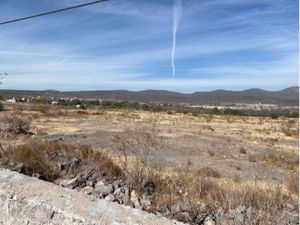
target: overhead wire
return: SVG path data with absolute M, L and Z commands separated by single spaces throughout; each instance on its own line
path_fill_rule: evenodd
M 14 23 L 18 22 L 35 18 L 45 16 L 52 14 L 58 13 L 62 12 L 79 8 L 92 5 L 101 3 L 110 0 L 96 0 L 98 1 L 89 2 L 77 5 L 72 6 L 59 9 L 45 12 L 33 15 L 20 18 L 10 20 L 6 21 L 0 22 L 0 26 L 3 25 Z

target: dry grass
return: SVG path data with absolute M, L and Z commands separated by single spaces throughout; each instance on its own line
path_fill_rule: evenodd
M 123 164 L 133 188 L 139 192 L 139 194 L 143 194 L 144 184 L 148 182 L 155 184 L 153 203 L 155 210 L 168 215 L 176 219 L 176 215 L 172 211 L 172 206 L 177 205 L 184 206 L 192 219 L 204 211 L 211 211 L 221 206 L 226 211 L 237 208 L 240 204 L 247 208 L 251 207 L 256 210 L 260 211 L 261 214 L 268 213 L 272 215 L 276 212 L 284 210 L 287 201 L 293 201 L 292 197 L 284 192 L 282 185 L 275 186 L 263 187 L 252 183 L 251 185 L 242 182 L 238 174 L 233 181 L 225 180 L 223 183 L 216 179 L 221 177 L 220 173 L 208 167 L 202 168 L 195 172 L 188 170 L 184 171 L 179 169 L 173 170 L 171 174 L 163 173 L 161 168 L 153 168 L 149 162 L 152 160 L 152 151 L 157 151 L 159 146 L 157 144 L 158 138 L 154 129 L 148 129 L 143 127 L 141 132 L 126 131 L 123 135 L 117 134 L 116 142 L 122 145 L 119 146 L 121 163 Z M 249 161 L 256 161 L 256 157 L 250 158 L 254 155 L 249 155 Z M 192 220 L 182 222 L 194 222 Z M 128 158 L 133 159 L 129 161 Z
M 289 137 L 298 137 L 299 135 L 299 126 L 296 122 L 295 120 L 288 120 L 288 121 L 281 125 L 281 129 L 284 134 Z
M 221 176 L 221 174 L 217 171 L 213 169 L 208 167 L 205 167 L 200 169 L 195 173 L 199 176 L 203 177 L 207 177 L 220 178 Z
M 286 178 L 286 183 L 289 191 L 293 194 L 299 195 L 299 174 L 294 174 L 290 175 L 290 176 Z
M 45 104 L 34 104 L 30 105 L 30 110 L 40 112 L 44 114 L 48 114 L 49 113 L 51 109 L 51 105 Z
M 276 153 L 270 153 L 265 155 L 263 160 L 266 164 L 273 165 L 286 169 L 291 170 L 298 170 L 299 166 L 299 161 L 298 159 L 294 159 L 294 160 L 288 158 L 287 156 L 278 154 Z
M 191 217 L 192 218 L 204 211 L 211 211 L 221 206 L 226 211 L 234 209 L 241 205 L 247 208 L 251 207 L 256 210 L 261 210 L 260 213 L 272 213 L 282 211 L 286 206 L 286 202 L 290 202 L 294 200 L 283 191 L 283 187 L 279 185 L 274 187 L 262 187 L 258 185 L 253 185 L 245 184 L 239 181 L 235 183 L 235 188 L 233 188 L 231 183 L 219 183 L 207 177 L 200 177 L 192 173 L 177 172 L 179 173 L 173 174 L 170 176 L 158 176 L 156 172 L 155 178 L 149 177 L 156 185 L 154 204 L 157 210 L 165 214 L 169 212 L 171 217 L 174 216 L 171 212 L 172 206 L 177 205 L 185 206 Z
M 81 145 L 70 145 L 55 143 L 33 141 L 22 145 L 11 147 L 1 154 L 0 162 L 6 167 L 14 169 L 15 166 L 22 165 L 22 168 L 18 168 L 23 173 L 31 176 L 38 173 L 42 179 L 49 181 L 53 181 L 58 178 L 65 177 L 73 177 L 80 173 L 84 173 L 92 169 L 100 173 L 104 173 L 110 176 L 119 176 L 121 173 L 121 169 L 105 154 L 101 152 L 94 152 L 89 146 Z
M 9 134 L 11 135 L 28 134 L 30 129 L 30 119 L 25 117 L 9 116 L 3 116 L 1 117 L 0 118 L 0 131 L 3 133 Z

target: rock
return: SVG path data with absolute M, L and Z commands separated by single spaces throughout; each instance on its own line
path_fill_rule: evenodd
M 215 218 L 219 218 L 223 216 L 224 214 L 224 212 L 223 208 L 220 207 L 214 210 L 214 216 Z
M 80 191 L 88 195 L 92 194 L 93 190 L 94 190 L 93 187 L 89 186 L 85 186 L 87 187 L 82 188 Z
M 289 203 L 286 204 L 287 209 L 291 210 L 291 211 L 295 209 L 296 208 L 293 204 Z
M 150 200 L 145 199 L 141 199 L 140 204 L 141 202 L 142 209 L 146 210 L 146 211 L 151 209 L 151 205 L 152 205 Z
M 288 219 L 291 225 L 292 224 L 296 224 L 294 225 L 298 224 L 297 225 L 299 224 L 299 214 L 293 214 L 288 212 L 286 215 L 286 216 Z
M 180 209 L 180 205 L 178 204 L 174 204 L 176 205 L 172 205 L 171 208 L 171 212 L 174 214 L 176 214 L 180 212 L 181 210 Z
M 250 207 L 246 209 L 246 215 L 248 219 L 253 217 L 252 216 L 252 215 L 254 211 L 252 207 Z
M 149 181 L 147 181 L 144 185 L 144 187 L 143 188 L 145 193 L 147 193 L 147 195 L 152 195 L 154 192 L 156 187 L 154 183 L 155 182 Z
M 45 182 L 41 180 L 23 175 L 16 172 L 0 169 L 0 224 L 8 224 L 17 225 L 26 224 L 37 225 L 48 224 L 57 225 L 64 224 L 81 225 L 104 224 L 116 224 L 114 225 L 127 224 L 156 225 L 183 225 L 182 223 L 162 217 L 158 217 L 152 214 L 126 207 L 99 199 L 95 199 L 90 196 L 84 194 L 70 189 L 60 187 L 49 182 Z
M 88 186 L 93 187 L 94 183 L 93 180 L 89 180 L 87 181 L 86 182 L 86 186 Z
M 95 184 L 95 188 L 105 186 L 104 182 L 102 181 L 103 180 L 99 181 Z
M 245 220 L 246 210 L 245 206 L 239 206 L 237 209 L 233 210 L 229 210 L 229 215 L 228 217 L 234 221 L 234 224 L 241 225 L 239 224 L 244 224 Z
M 102 197 L 105 197 L 111 193 L 113 193 L 113 188 L 112 184 L 110 184 L 106 186 L 104 185 L 105 186 L 96 185 L 93 191 L 94 194 L 99 195 Z M 97 185 L 99 183 L 98 181 Z
M 125 196 L 125 192 L 121 189 L 123 188 L 119 188 L 115 190 L 114 193 L 115 200 L 120 204 L 124 203 L 123 202 L 122 198 Z
M 197 224 L 204 224 L 204 222 L 205 222 L 207 217 L 209 217 L 209 214 L 205 212 L 200 213 L 198 214 L 196 219 L 195 222 Z
M 180 212 L 176 214 L 176 219 L 183 222 L 189 222 L 191 220 L 190 216 L 188 212 Z
M 130 201 L 131 203 L 134 208 L 138 208 L 140 209 L 142 208 L 140 203 L 140 199 L 136 191 L 134 189 L 132 192 L 131 190 Z
M 114 190 L 118 189 L 120 186 L 121 188 L 122 182 L 123 184 L 122 180 L 117 180 L 112 183 L 112 184 L 114 188 Z
M 32 177 L 40 178 L 42 176 L 38 173 L 34 173 L 33 172 Z
M 60 186 L 61 184 L 61 186 L 73 189 L 77 186 L 82 183 L 81 175 L 79 173 L 75 178 L 67 180 L 61 180 Z
M 184 203 L 180 203 L 182 204 L 176 204 L 171 206 L 171 212 L 174 214 L 181 212 L 188 211 L 189 209 L 188 205 Z
M 16 171 L 20 172 L 25 169 L 25 167 L 24 163 L 18 163 L 16 166 L 14 163 L 10 162 L 9 165 L 12 169 L 13 168 L 14 171 Z
M 119 188 L 114 191 L 114 195 L 116 199 L 118 199 L 122 200 L 123 197 L 126 196 L 129 198 L 129 188 L 127 187 L 123 187 Z
M 238 223 L 243 224 L 244 224 L 246 212 L 246 210 L 245 206 L 239 206 L 236 211 L 236 214 L 235 219 Z
M 115 200 L 114 196 L 111 194 L 107 195 L 104 199 L 107 201 L 111 201 L 111 202 Z
M 204 225 L 215 225 L 216 224 L 214 220 L 213 220 L 211 216 L 208 216 L 205 220 Z
M 123 204 L 128 205 L 130 205 L 130 199 L 128 195 L 124 195 L 122 198 L 122 200 Z

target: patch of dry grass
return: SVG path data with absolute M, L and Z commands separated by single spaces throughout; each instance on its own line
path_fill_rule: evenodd
M 3 116 L 1 117 L 0 118 L 0 131 L 4 134 L 16 135 L 23 134 L 28 134 L 30 129 L 30 119 L 25 117 L 15 116 Z
M 155 210 L 165 214 L 169 214 L 170 217 L 177 218 L 172 212 L 173 205 L 180 205 L 185 207 L 191 218 L 195 218 L 200 212 L 212 210 L 221 207 L 226 211 L 237 208 L 240 204 L 248 208 L 250 207 L 256 210 L 261 210 L 261 213 L 272 214 L 280 211 L 284 209 L 287 201 L 293 201 L 290 195 L 286 193 L 281 185 L 275 186 L 272 185 L 265 187 L 259 185 L 242 182 L 241 178 L 237 176 L 232 180 L 226 180 L 224 177 L 224 182 L 218 182 L 222 179 L 219 172 L 211 168 L 207 167 L 202 168 L 195 172 L 188 170 L 174 169 L 171 174 L 163 173 L 161 168 L 157 168 L 151 167 L 151 152 L 159 149 L 157 143 L 158 139 L 156 130 L 143 127 L 142 131 L 134 132 L 128 131 L 123 135 L 118 135 L 116 141 L 119 145 L 121 163 L 127 162 L 125 168 L 128 177 L 132 184 L 132 188 L 143 194 L 144 183 L 153 182 L 155 187 L 153 203 Z M 249 155 L 249 161 L 257 162 L 255 155 Z M 134 160 L 128 160 L 129 157 Z M 128 168 L 129 164 L 132 167 Z
M 294 194 L 299 195 L 299 174 L 293 174 L 289 176 L 286 179 L 286 184 L 289 191 Z
M 270 153 L 265 155 L 263 160 L 265 164 L 274 165 L 285 169 L 292 170 L 298 170 L 299 166 L 299 161 L 298 159 L 294 159 L 294 160 L 288 158 L 287 156 L 278 154 L 276 153 Z
M 213 169 L 208 167 L 205 167 L 200 169 L 195 173 L 199 176 L 203 177 L 207 177 L 220 178 L 221 176 L 221 174 L 217 171 Z
M 221 207 L 226 211 L 237 208 L 238 206 L 242 205 L 248 208 L 250 207 L 256 210 L 261 210 L 261 213 L 272 213 L 280 211 L 286 207 L 286 202 L 290 202 L 294 200 L 283 191 L 283 187 L 279 185 L 277 186 L 262 187 L 258 185 L 252 184 L 252 185 L 240 182 L 235 182 L 235 187 L 233 188 L 231 183 L 219 183 L 212 179 L 207 177 L 199 177 L 197 174 L 181 172 L 177 171 L 177 173 L 170 176 L 158 176 L 157 173 L 155 178 L 149 177 L 156 185 L 154 204 L 157 209 L 163 213 L 169 212 L 171 213 L 172 206 L 177 205 L 185 206 L 191 217 L 195 217 L 200 213 L 204 211 L 209 211 Z
M 7 150 L 0 155 L 0 162 L 6 167 L 14 169 L 17 165 L 22 165 L 22 167 L 18 168 L 23 173 L 31 176 L 38 173 L 42 179 L 49 181 L 53 181 L 58 178 L 63 177 L 73 177 L 80 173 L 83 173 L 92 169 L 100 173 L 104 173 L 110 176 L 119 176 L 122 172 L 119 166 L 116 165 L 105 153 L 93 151 L 89 146 L 83 145 L 71 145 L 56 143 L 34 141 L 22 145 L 9 147 Z

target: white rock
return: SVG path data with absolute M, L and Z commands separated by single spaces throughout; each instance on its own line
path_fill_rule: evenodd
M 119 225 L 123 224 L 158 225 L 182 225 L 182 223 L 153 215 L 139 210 L 98 199 L 91 200 L 91 196 L 86 195 L 82 193 L 37 179 L 19 174 L 15 172 L 0 169 L 0 224 L 10 224 L 14 225 L 33 224 L 37 225 L 48 224 L 57 225 L 70 224 L 75 225 L 110 224 Z M 22 199 L 22 201 L 11 198 L 13 192 L 17 199 Z

